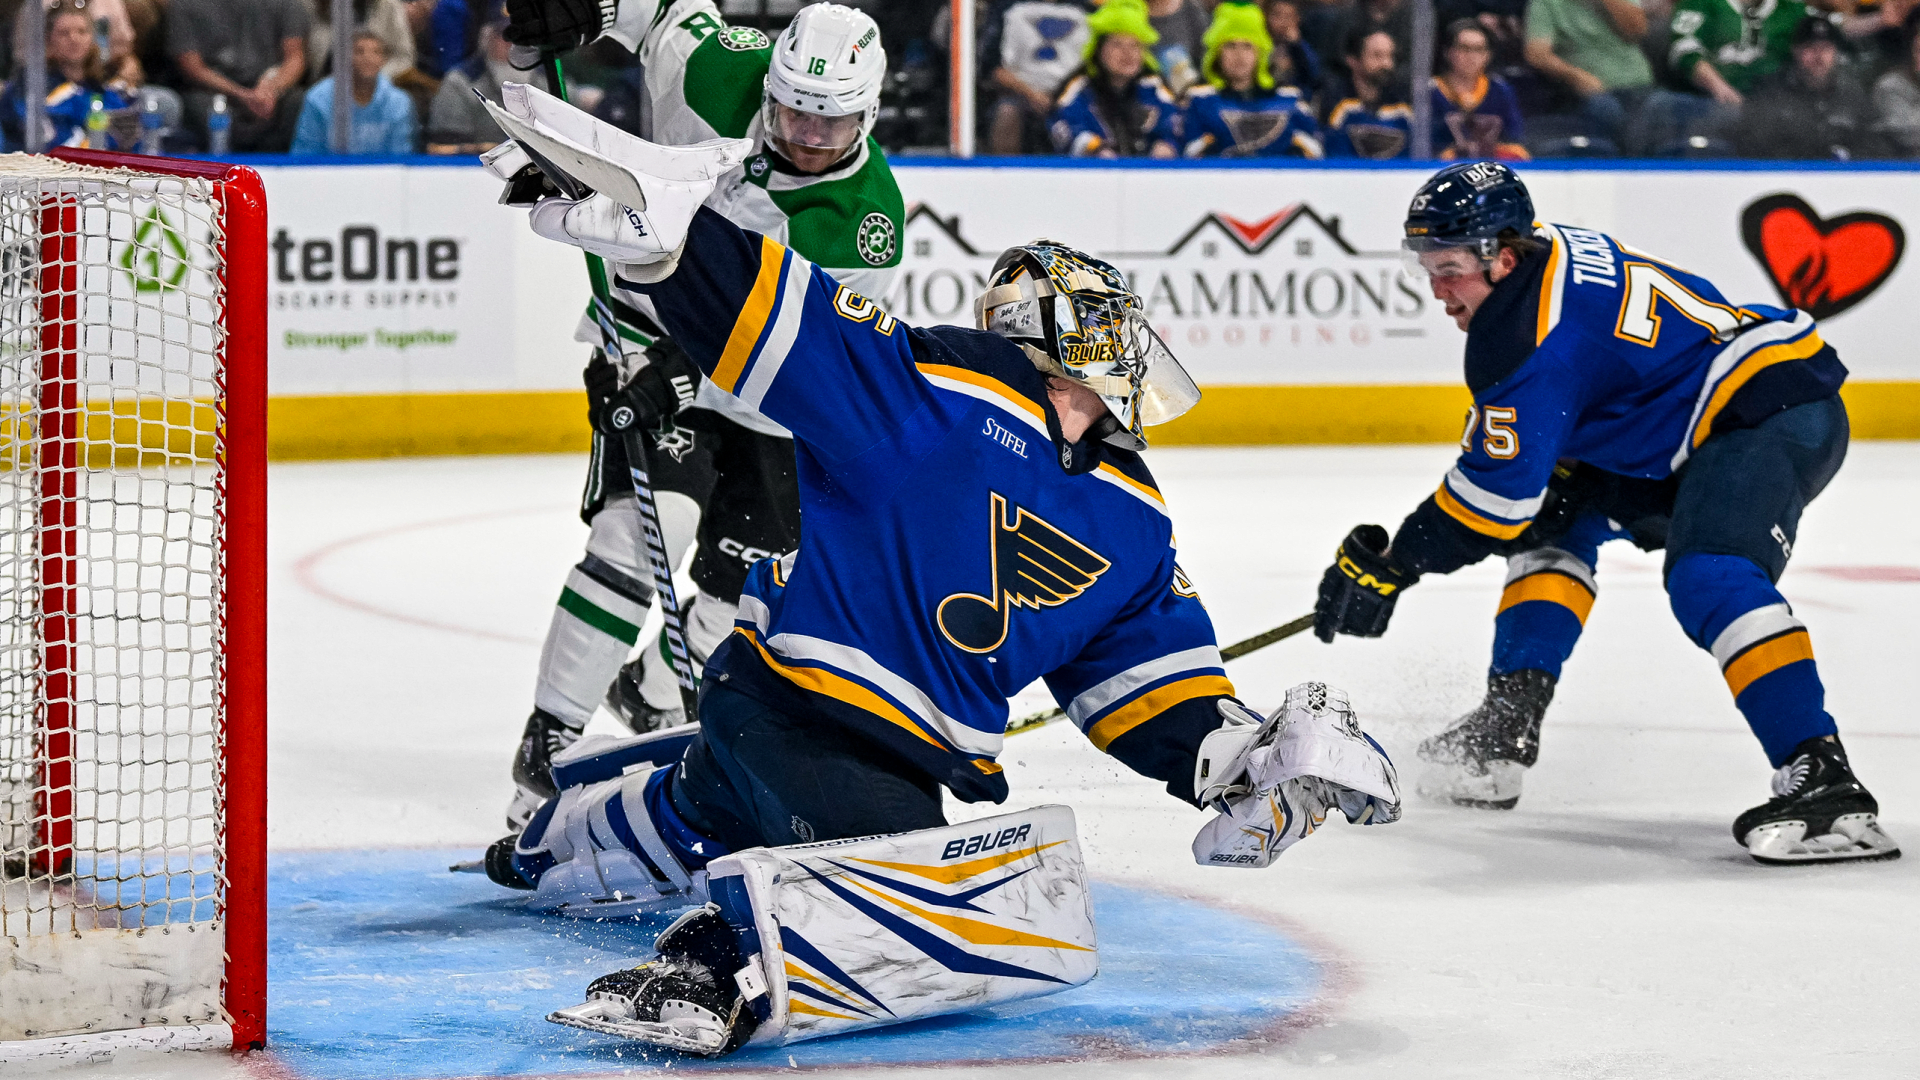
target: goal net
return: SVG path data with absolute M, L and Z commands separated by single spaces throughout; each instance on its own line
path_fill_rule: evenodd
M 0 1061 L 116 1042 L 166 1047 L 259 1045 L 264 1027 L 264 195 L 252 169 L 65 150 L 58 157 L 0 155 L 0 951 Z

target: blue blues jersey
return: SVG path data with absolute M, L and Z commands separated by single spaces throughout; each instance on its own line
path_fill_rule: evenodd
M 1011 696 L 1039 677 L 1093 744 L 1190 800 L 1194 750 L 1219 722 L 1217 700 L 1231 693 L 1207 613 L 1175 564 L 1171 525 L 1159 492 L 1137 455 L 1088 441 L 1057 448 L 1058 420 L 1046 399 L 1043 377 L 1014 345 L 988 332 L 951 327 L 910 328 L 787 248 L 704 209 L 696 217 L 677 271 L 660 283 L 630 286 L 652 296 L 667 329 L 717 386 L 794 432 L 802 514 L 802 544 L 789 559 L 756 563 L 745 582 L 735 631 L 710 659 L 704 673 L 792 715 L 823 718 L 881 745 L 965 801 L 1004 800 L 1008 788 L 998 763 Z
M 1071 79 L 1059 94 L 1050 131 L 1056 149 L 1071 156 L 1091 156 L 1110 149 L 1123 156 L 1146 156 L 1155 142 L 1164 142 L 1177 151 L 1181 136 L 1181 109 L 1157 75 L 1143 74 L 1133 85 L 1131 92 L 1111 104 L 1128 116 L 1112 116 L 1088 75 L 1082 74 Z
M 1239 94 L 1203 84 L 1189 90 L 1184 128 L 1188 141 L 1184 149 L 1185 157 L 1220 156 L 1236 157 L 1291 156 L 1318 159 L 1324 156 L 1318 137 L 1318 124 L 1298 93 L 1290 89 Z
M 1657 481 L 1673 475 L 1713 434 L 1756 425 L 1780 410 L 1831 396 L 1847 373 L 1806 312 L 1763 305 L 1733 305 L 1706 279 L 1591 230 L 1547 224 L 1535 232 L 1549 249 L 1528 257 L 1496 286 L 1468 324 L 1465 377 L 1474 397 L 1457 462 L 1436 491 L 1402 526 L 1391 547 L 1395 563 L 1416 573 L 1447 572 L 1483 557 L 1521 534 L 1540 509 L 1556 462 L 1568 458 L 1620 476 Z
M 1322 129 L 1322 141 L 1328 157 L 1357 157 L 1382 160 L 1406 156 L 1409 152 L 1413 110 L 1410 104 L 1399 100 L 1381 101 L 1369 106 L 1357 96 L 1349 95 L 1336 100 L 1328 110 Z

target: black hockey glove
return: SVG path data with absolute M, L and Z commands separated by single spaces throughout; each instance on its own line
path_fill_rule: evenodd
M 647 349 L 648 363 L 623 387 L 619 381 L 619 369 L 597 349 L 583 376 L 589 397 L 589 421 L 595 431 L 615 437 L 629 430 L 653 428 L 691 403 L 699 386 L 700 372 L 684 351 L 671 340 L 662 339 Z
M 1386 553 L 1390 538 L 1383 526 L 1363 524 L 1353 529 L 1338 549 L 1335 562 L 1323 575 L 1316 606 L 1314 632 L 1321 641 L 1331 643 L 1336 633 L 1367 637 L 1380 637 L 1386 629 L 1401 590 L 1417 582 L 1418 575 L 1406 573 L 1393 565 Z
M 565 50 L 579 47 L 596 39 L 613 24 L 616 11 L 616 0 L 506 0 L 509 24 L 503 35 L 510 44 L 546 50 Z

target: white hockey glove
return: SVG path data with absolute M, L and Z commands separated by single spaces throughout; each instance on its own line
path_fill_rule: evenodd
M 512 138 L 513 150 L 497 147 L 482 160 L 496 175 L 507 174 L 510 202 L 528 165 L 536 168 L 561 195 L 539 199 L 529 214 L 536 234 L 575 246 L 607 260 L 621 276 L 640 281 L 659 280 L 671 273 L 693 217 L 725 173 L 743 163 L 753 149 L 750 139 L 718 139 L 683 147 L 665 146 L 634 137 L 534 87 L 511 82 L 503 85 L 501 106 L 487 102 L 488 112 Z
M 1288 847 L 1310 835 L 1336 807 L 1354 824 L 1386 824 L 1399 819 L 1401 803 L 1396 769 L 1379 745 L 1362 731 L 1344 692 L 1313 681 L 1291 688 L 1282 707 L 1266 720 L 1229 698 L 1218 704 L 1225 723 L 1205 738 L 1196 759 L 1195 796 L 1219 812 L 1198 833 L 1192 847 L 1197 862 L 1203 865 L 1265 867 Z

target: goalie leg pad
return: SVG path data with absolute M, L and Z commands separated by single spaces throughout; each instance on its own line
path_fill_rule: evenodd
M 674 853 L 649 809 L 661 801 L 648 798 L 650 786 L 664 784 L 671 779 L 671 769 L 644 767 L 610 779 L 568 787 L 536 813 L 514 847 L 512 862 L 516 872 L 535 887 L 528 904 L 530 909 L 583 918 L 614 918 L 678 910 L 705 902 L 706 873 L 688 869 Z
M 722 916 L 739 931 L 745 965 L 735 979 L 760 1021 L 753 1043 L 789 1043 L 1054 993 L 1092 980 L 1099 968 L 1089 893 L 1069 807 L 1047 806 L 958 825 L 871 838 L 742 851 L 710 863 L 710 892 Z

